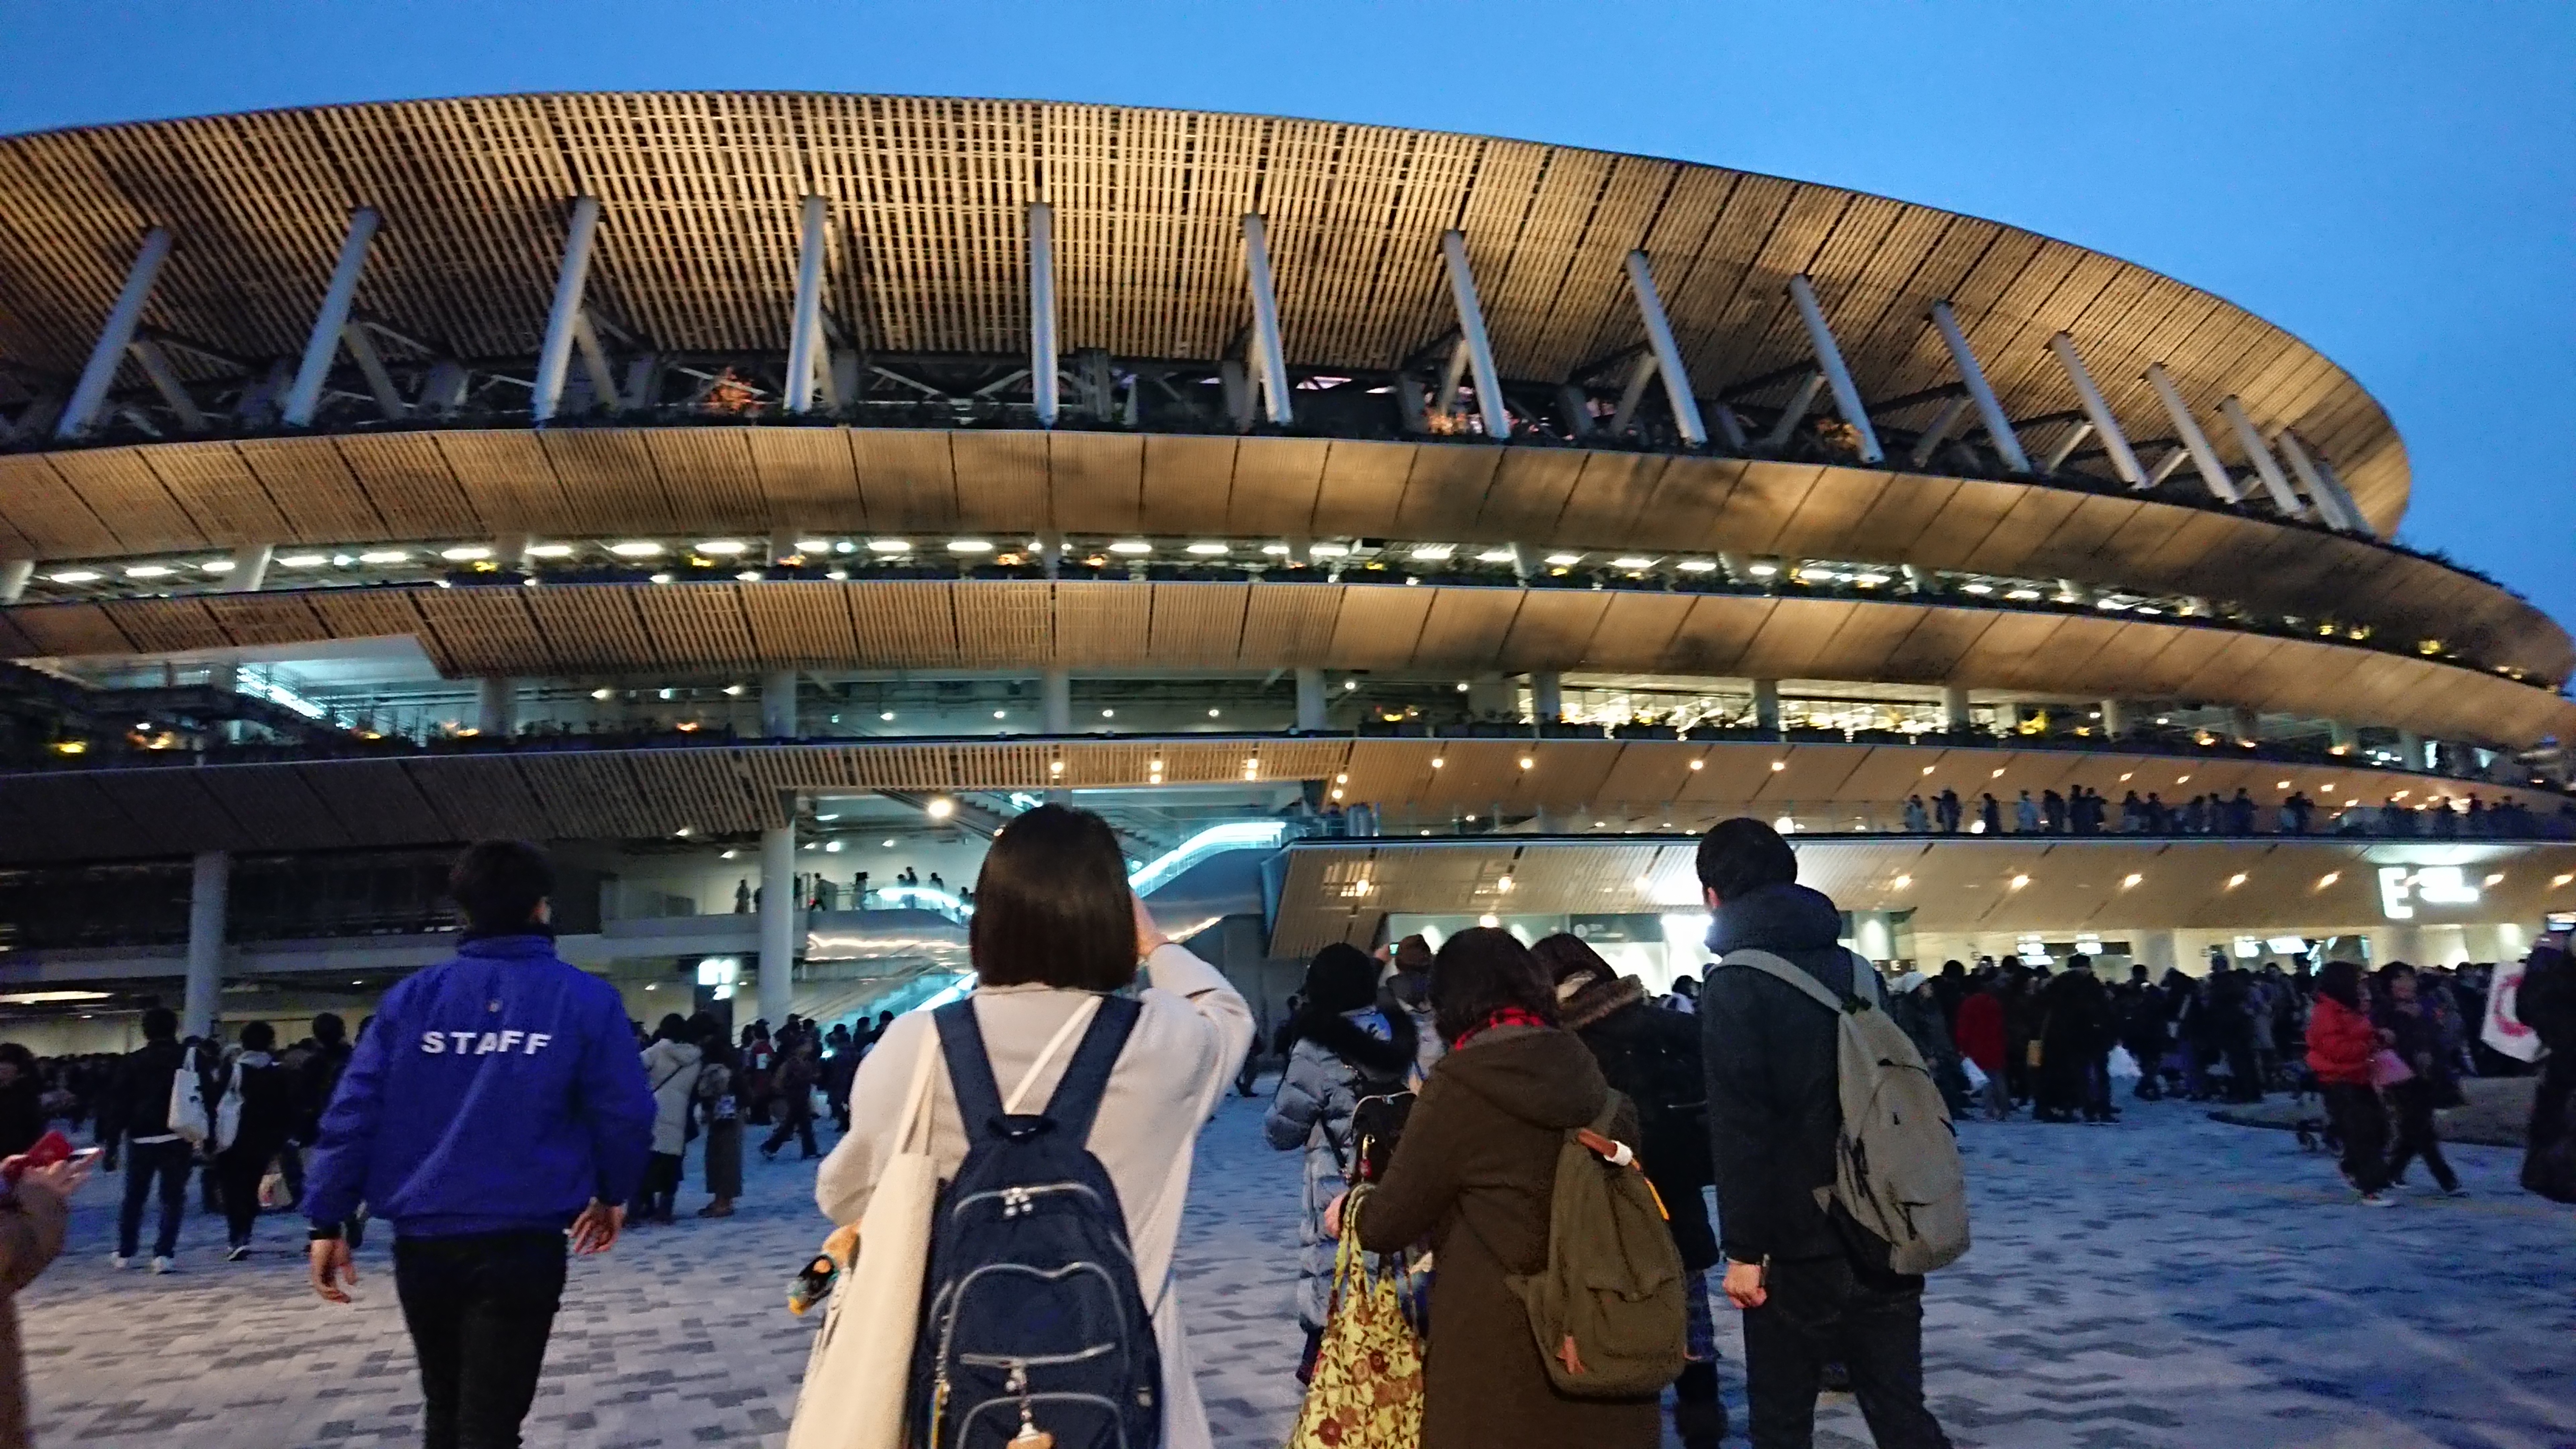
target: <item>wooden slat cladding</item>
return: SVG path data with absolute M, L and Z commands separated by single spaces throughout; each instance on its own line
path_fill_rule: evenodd
M 288 540 L 327 545 L 440 542 L 526 532 L 553 537 L 867 532 L 901 537 L 973 529 L 1006 544 L 1052 528 L 1081 536 L 1370 537 L 1618 551 L 1721 550 L 2016 574 L 2199 597 L 2443 640 L 2475 658 L 2556 680 L 2576 669 L 2576 644 L 2533 606 L 2463 574 L 2350 536 L 2124 495 L 1803 464 L 1452 443 L 887 430 L 819 426 L 429 433 L 174 444 L 0 458 L 0 521 L 41 558 L 85 558 Z
M 17 637 L 0 637 L 0 652 L 23 658 L 127 656 L 210 643 L 270 645 L 399 634 L 415 634 L 444 671 L 463 676 L 597 673 L 654 669 L 682 676 L 736 675 L 744 666 L 838 668 L 1266 671 L 1301 666 L 1470 673 L 1592 669 L 1707 677 L 1940 683 L 2071 697 L 2196 700 L 2418 731 L 2430 737 L 2516 746 L 2576 734 L 2576 703 L 2490 673 L 2320 638 L 2288 638 L 2132 615 L 1957 608 L 1907 597 L 1877 599 L 1378 583 L 1180 583 L 915 580 L 341 589 L 24 606 L 0 612 Z
M 787 338 L 801 196 L 827 198 L 826 309 L 861 346 L 899 351 L 1016 355 L 1027 347 L 1026 204 L 1054 205 L 1062 344 L 1138 357 L 1215 357 L 1249 319 L 1239 218 L 1256 209 L 1268 219 L 1289 360 L 1309 366 L 1387 367 L 1451 325 L 1437 236 L 1464 228 L 1498 357 L 1511 376 L 1547 382 L 1640 337 L 1621 269 L 1627 250 L 1647 249 L 1690 369 L 1704 394 L 1803 356 L 1804 338 L 1781 287 L 1797 271 L 1811 274 L 1863 386 L 1884 397 L 1948 379 L 1947 361 L 1922 322 L 1931 301 L 1948 298 L 2017 417 L 2052 411 L 2072 399 L 2044 341 L 2069 328 L 2117 412 L 2144 437 L 2165 431 L 2143 369 L 2162 360 L 2197 410 L 2238 394 L 2268 432 L 2293 426 L 2332 456 L 2379 529 L 2394 529 L 2410 488 L 2403 442 L 2358 383 L 2291 336 L 2207 294 L 2118 261 L 1991 223 L 1820 185 L 1576 148 L 1359 125 L 1111 106 L 831 94 L 641 93 L 527 95 L 343 106 L 58 131 L 0 139 L 0 358 L 54 377 L 76 373 L 145 227 L 166 224 L 178 239 L 145 320 L 251 360 L 299 350 L 352 207 L 374 205 L 385 217 L 358 292 L 359 311 L 459 356 L 523 356 L 535 350 L 573 196 L 588 192 L 604 206 L 588 300 L 602 315 L 664 350 L 782 350 Z

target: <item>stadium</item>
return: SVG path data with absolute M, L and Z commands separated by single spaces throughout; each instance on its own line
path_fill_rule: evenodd
M 1151 905 L 1275 1013 L 1286 960 L 1484 920 L 1581 933 L 1658 982 L 1700 960 L 1690 834 L 1735 813 L 1779 821 L 1874 959 L 2085 950 L 2158 968 L 2332 951 L 2442 961 L 2510 955 L 2576 888 L 2567 632 L 2474 570 L 2396 543 L 2411 484 L 2398 428 L 2354 378 L 2278 326 L 2178 279 L 1997 223 L 1805 181 L 1529 142 L 1294 119 L 1009 101 L 730 93 L 506 96 L 267 112 L 0 137 L 0 1003 L 59 1051 L 108 1049 L 146 996 L 186 1000 L 188 1027 L 354 1005 L 443 951 L 438 868 L 459 841 L 509 835 L 554 847 L 566 954 L 617 978 L 639 1018 L 694 1002 L 832 1018 L 956 990 L 980 843 L 1035 801 L 1067 797 L 1113 821 Z

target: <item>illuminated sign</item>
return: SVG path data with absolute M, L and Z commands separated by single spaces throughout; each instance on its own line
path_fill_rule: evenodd
M 2390 920 L 2407 920 L 2416 917 L 2415 904 L 2440 905 L 2475 905 L 2482 899 L 2478 887 L 2469 883 L 2462 869 L 2456 866 L 2431 866 L 2415 867 L 2393 866 L 2380 868 L 2377 873 L 2383 917 Z

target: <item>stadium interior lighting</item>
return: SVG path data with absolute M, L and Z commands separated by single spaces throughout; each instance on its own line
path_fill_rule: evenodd
M 629 540 L 610 544 L 607 549 L 612 555 L 622 558 L 639 559 L 659 556 L 664 550 L 660 543 L 646 540 Z

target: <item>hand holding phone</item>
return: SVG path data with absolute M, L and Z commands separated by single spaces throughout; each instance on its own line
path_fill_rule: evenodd
M 58 1129 L 49 1129 L 26 1152 L 0 1160 L 0 1179 L 15 1185 L 29 1169 L 49 1167 L 69 1160 L 73 1155 L 73 1148 L 68 1138 Z

